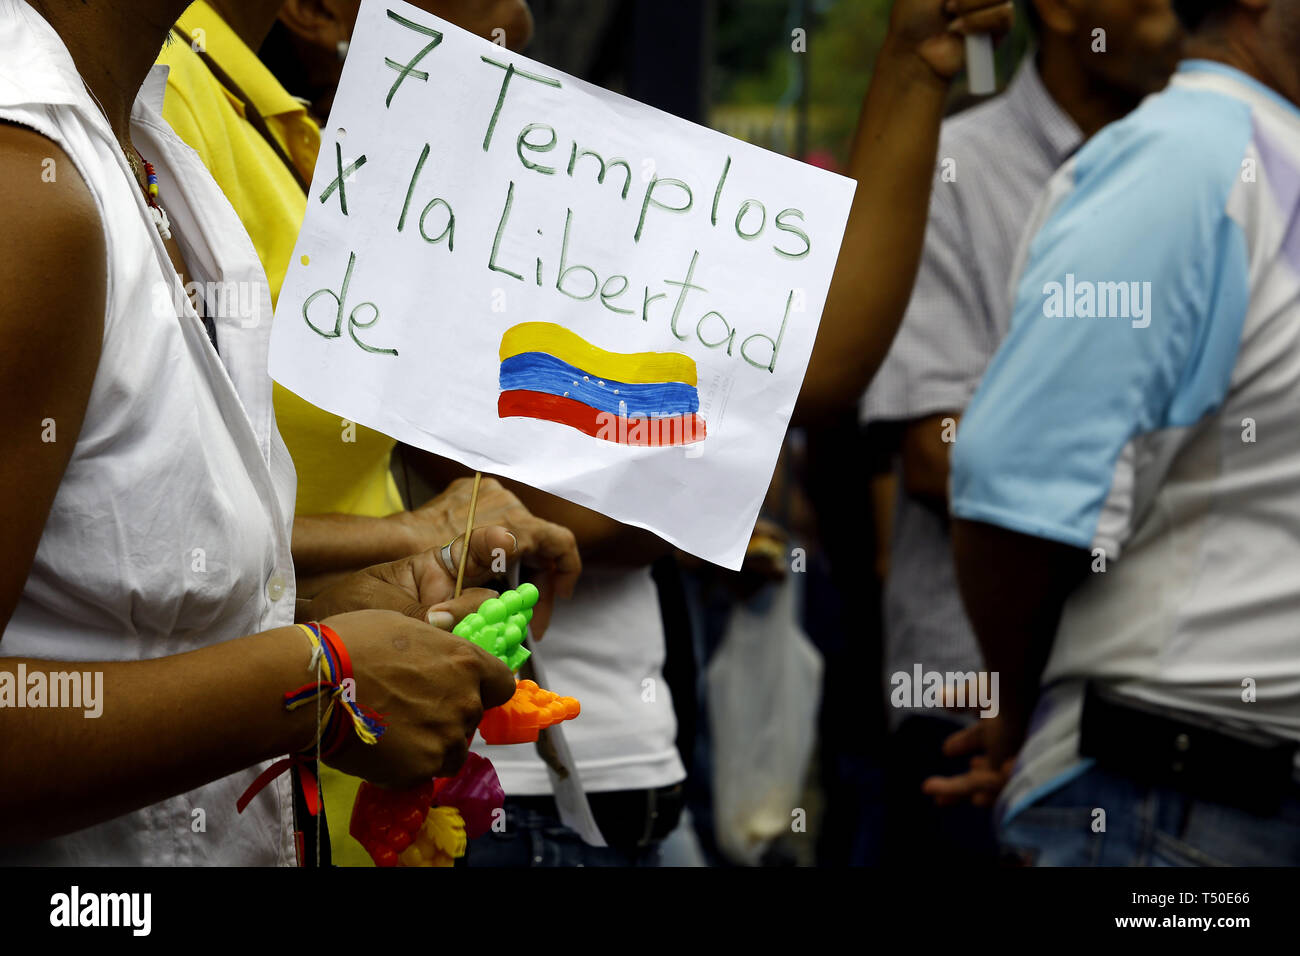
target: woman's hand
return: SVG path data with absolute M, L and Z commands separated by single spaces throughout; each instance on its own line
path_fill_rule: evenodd
M 381 518 L 344 514 L 296 515 L 292 546 L 300 599 L 310 599 L 336 587 L 350 573 L 424 551 L 437 550 L 454 541 L 454 557 L 458 560 L 471 494 L 472 480 L 458 478 L 436 497 L 418 509 Z M 563 526 L 538 518 L 495 479 L 484 477 L 482 481 L 475 516 L 477 526 L 500 526 L 515 536 L 508 557 L 540 572 L 537 582 L 544 598 L 535 613 L 535 630 L 539 635 L 549 617 L 549 607 L 555 596 L 570 597 L 582 567 L 574 534 Z M 506 573 L 506 563 L 497 560 L 489 565 L 498 574 Z
M 444 563 L 440 548 L 426 550 L 392 562 L 376 565 L 350 575 L 325 589 L 307 604 L 299 618 L 317 620 L 336 614 L 369 609 L 389 610 L 447 630 L 495 592 L 473 587 L 453 601 L 456 578 L 455 572 L 459 556 L 459 544 L 452 551 L 452 567 Z M 504 571 L 506 565 L 517 557 L 519 549 L 516 538 L 503 527 L 476 528 L 471 536 L 464 577 L 465 585 L 477 585 Z
M 471 642 L 392 611 L 360 611 L 334 616 L 322 621 L 338 633 L 351 658 L 357 703 L 383 715 L 387 727 L 376 745 L 366 745 L 353 736 L 329 762 L 338 769 L 384 786 L 399 788 L 415 787 L 435 776 L 454 776 L 466 759 L 468 744 L 485 710 L 504 703 L 515 693 L 515 679 L 504 663 Z
M 510 557 L 541 573 L 545 580 L 538 582 L 542 597 L 535 614 L 534 631 L 539 635 L 544 631 L 555 596 L 571 598 L 582 567 L 575 536 L 569 528 L 537 517 L 514 494 L 495 479 L 486 476 L 481 479 L 475 515 L 476 523 L 500 526 L 514 535 L 518 549 Z M 419 508 L 393 517 L 406 524 L 412 552 L 440 548 L 463 533 L 472 490 L 472 479 L 460 478 L 450 483 L 442 493 Z M 454 557 L 459 558 L 457 541 Z

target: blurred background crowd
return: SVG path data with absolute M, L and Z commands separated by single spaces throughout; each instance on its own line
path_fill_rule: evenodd
M 986 0 L 420 0 L 415 5 L 558 70 L 757 145 L 860 180 L 808 374 L 742 568 L 729 572 L 679 552 L 657 537 L 513 481 L 483 480 L 466 581 L 501 584 L 485 556 L 511 531 L 510 553 L 541 586 L 534 664 L 550 689 L 582 700 L 582 716 L 536 747 L 472 745 L 494 765 L 505 791 L 505 825 L 470 840 L 467 866 L 895 866 L 941 857 L 951 866 L 1100 861 L 1090 808 L 1109 808 L 1115 862 L 1293 862 L 1300 845 L 1294 629 L 1297 547 L 1294 337 L 1300 227 L 1300 8 L 1291 0 L 1022 0 L 996 54 L 997 94 L 974 96 L 962 72 L 960 35 L 1005 27 L 1012 4 Z M 330 735 L 343 741 L 321 776 L 328 827 L 315 846 L 337 865 L 371 865 L 347 826 L 360 779 L 406 781 L 462 766 L 468 726 L 514 691 L 510 675 L 483 654 L 471 669 L 449 628 L 482 600 L 449 587 L 470 493 L 467 469 L 316 409 L 265 377 L 266 330 L 223 324 L 196 301 L 178 324 L 145 325 L 145 276 L 246 275 L 273 304 L 282 284 L 361 0 L 200 0 L 182 11 L 169 43 L 121 55 L 140 74 L 134 87 L 86 35 L 109 15 L 66 0 L 0 0 L 0 51 L 40 47 L 31 76 L 0 64 L 0 161 L 22 171 L 55 146 L 78 154 L 77 167 L 121 214 L 85 218 L 125 293 L 33 307 L 84 311 L 91 328 L 141 323 L 144 359 L 118 343 L 58 373 L 81 384 L 54 392 L 83 440 L 44 472 L 12 465 L 13 501 L 36 495 L 7 568 L 5 659 L 105 661 L 119 706 L 97 732 L 125 737 L 155 723 L 159 701 L 197 722 L 192 734 L 161 721 L 142 750 L 36 720 L 1 745 L 25 781 L 3 798 L 44 822 L 33 847 L 0 852 L 26 862 L 287 862 L 290 790 L 277 782 L 236 822 L 246 846 L 189 839 L 187 799 L 231 808 L 262 761 Z M 334 621 L 368 690 L 409 724 L 369 756 L 335 725 L 288 726 L 276 703 L 294 623 Z M 1037 290 L 1076 270 L 1113 278 L 1131 265 L 1164 309 L 1157 325 L 1054 324 Z M 197 516 L 243 577 L 224 586 L 178 574 L 161 556 L 190 549 Z M 216 434 L 263 428 L 210 454 L 229 474 L 204 473 L 209 438 L 154 379 L 181 376 Z M 123 422 L 90 383 L 98 374 L 148 411 Z M 172 22 L 180 0 L 131 0 L 132 23 Z M 34 281 L 0 313 L 0 326 L 59 284 Z M 231 689 L 247 722 L 233 727 L 205 681 Z M 89 247 L 53 227 L 50 260 Z M 101 445 L 135 452 L 117 472 L 93 457 Z M 389 661 L 415 644 L 428 658 L 405 674 Z M 185 492 L 143 495 L 142 472 Z M 61 219 L 23 207 L 32 235 Z M 155 57 L 171 72 L 135 96 Z M 185 667 L 183 651 L 209 655 L 201 680 Z M 158 699 L 131 676 L 156 665 Z M 102 790 L 116 802 L 91 811 L 79 795 Z M 295 783 L 298 839 L 310 784 Z M 77 263 L 86 282 L 103 280 L 95 257 Z M 949 699 L 966 674 L 981 699 Z M 937 697 L 920 689 L 934 673 L 949 678 Z M 68 747 L 64 760 L 46 759 L 42 739 Z M 83 567 L 111 568 L 82 592 Z M 1123 702 L 1093 691 L 1128 684 Z M 1277 426 L 1256 444 L 1254 418 Z

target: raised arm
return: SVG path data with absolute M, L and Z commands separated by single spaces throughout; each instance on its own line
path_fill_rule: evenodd
M 848 173 L 858 184 L 812 356 L 795 412 L 796 424 L 815 419 L 857 401 L 883 360 L 906 309 L 921 254 L 941 122 L 951 81 L 964 65 L 964 33 L 1005 32 L 1012 20 L 1012 3 L 992 0 L 897 0 L 892 11 L 889 32 L 877 60 L 856 133 Z

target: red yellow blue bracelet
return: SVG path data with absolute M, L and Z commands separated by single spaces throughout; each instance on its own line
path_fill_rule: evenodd
M 342 641 L 334 630 L 315 621 L 296 625 L 305 633 L 312 645 L 312 654 L 308 668 L 317 679 L 284 694 L 284 708 L 290 712 L 311 703 L 317 704 L 318 730 L 311 744 L 304 750 L 274 762 L 257 777 L 235 804 L 241 814 L 248 804 L 272 779 L 294 767 L 298 770 L 308 811 L 314 817 L 319 811 L 318 786 L 314 769 L 318 762 L 336 752 L 348 740 L 350 729 L 364 744 L 375 745 L 386 729 L 383 716 L 357 703 L 350 658 Z
M 324 755 L 331 753 L 346 739 L 346 725 L 342 720 L 334 721 L 338 704 L 351 719 L 352 727 L 363 743 L 372 745 L 377 743 L 385 728 L 382 716 L 356 703 L 350 658 L 336 631 L 315 621 L 296 625 L 305 632 L 312 644 L 313 651 L 310 669 L 317 671 L 318 679 L 285 694 L 285 710 L 293 711 L 306 704 L 319 700 L 325 703 L 317 736 L 307 751 L 319 746 L 325 736 L 331 738 Z M 322 664 L 325 678 L 321 679 Z

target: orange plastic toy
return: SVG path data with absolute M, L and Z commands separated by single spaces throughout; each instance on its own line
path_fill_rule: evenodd
M 523 743 L 536 741 L 541 730 L 578 716 L 581 704 L 573 697 L 563 697 L 542 688 L 532 680 L 519 680 L 514 695 L 506 704 L 487 710 L 481 719 L 479 730 L 485 742 L 491 745 Z
M 473 753 L 457 778 L 438 778 L 410 791 L 391 791 L 363 782 L 355 800 L 349 830 L 379 867 L 450 866 L 466 852 L 467 842 L 488 830 L 493 810 L 502 807 L 504 795 L 489 761 Z M 542 730 L 580 715 L 580 702 L 573 697 L 561 697 L 528 679 L 517 681 L 515 693 L 505 704 L 485 711 L 478 728 L 485 742 L 491 745 L 535 742 Z M 515 672 L 531 653 L 521 643 L 539 596 L 536 587 L 527 583 L 483 604 L 453 629 L 453 633 L 473 642 L 498 657 Z

